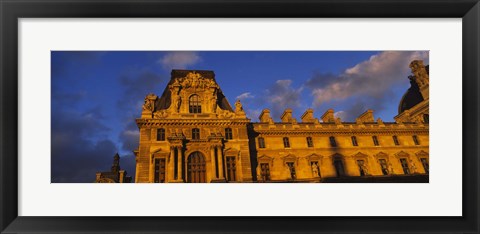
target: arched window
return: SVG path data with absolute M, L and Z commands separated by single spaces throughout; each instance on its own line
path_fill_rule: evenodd
M 331 147 L 337 147 L 337 144 L 334 136 L 330 136 L 329 138 Z
M 233 139 L 233 135 L 232 130 L 231 128 L 225 128 L 225 139 L 230 140 L 228 139 Z
M 265 148 L 265 141 L 263 137 L 259 137 L 258 140 L 258 144 L 259 148 Z
M 284 147 L 286 148 L 290 148 L 289 138 L 288 137 L 284 137 L 283 139 Z
M 200 130 L 197 128 L 193 128 L 192 131 L 192 138 L 193 140 L 197 140 L 200 139 Z
M 190 95 L 189 102 L 189 113 L 201 113 L 201 101 L 199 96 L 195 94 L 191 96 Z
M 157 141 L 165 141 L 165 130 L 164 128 L 161 128 L 157 129 Z

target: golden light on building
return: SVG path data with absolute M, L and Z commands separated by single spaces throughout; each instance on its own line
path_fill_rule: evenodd
M 192 70 L 173 70 L 169 82 L 162 95 L 147 94 L 141 115 L 136 121 L 140 132 L 139 147 L 135 152 L 136 160 L 135 183 L 146 183 L 186 182 L 193 183 L 226 182 L 428 182 L 429 164 L 429 71 L 422 61 L 411 61 L 410 67 L 413 73 L 409 77 L 411 85 L 399 103 L 399 114 L 394 118 L 396 122 L 384 122 L 379 118 L 375 119 L 373 110 L 368 110 L 356 118 L 355 122 L 344 122 L 335 116 L 332 109 L 327 110 L 320 118 L 316 118 L 312 109 L 305 110 L 300 120 L 294 118 L 291 109 L 286 109 L 282 115 L 280 123 L 274 121 L 268 109 L 264 109 L 259 117 L 259 122 L 252 122 L 246 115 L 241 103 L 238 99 L 232 108 L 215 79 L 214 71 Z

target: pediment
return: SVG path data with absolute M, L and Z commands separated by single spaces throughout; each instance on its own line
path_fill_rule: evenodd
M 261 162 L 269 162 L 273 161 L 273 158 L 269 156 L 265 155 L 261 155 L 263 156 L 258 157 L 258 161 Z
M 395 156 L 400 157 L 408 157 L 409 155 L 409 154 L 403 151 L 401 151 L 397 153 L 396 152 Z
M 418 156 L 428 156 L 430 155 L 426 152 L 422 150 L 418 152 L 415 154 Z

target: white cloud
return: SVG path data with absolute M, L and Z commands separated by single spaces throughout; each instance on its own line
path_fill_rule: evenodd
M 179 52 L 170 52 L 168 53 L 158 61 L 161 63 L 164 69 L 168 70 L 175 69 L 184 69 L 201 61 L 201 57 L 195 52 L 181 51 L 177 51 Z
M 339 119 L 345 120 L 347 116 L 347 113 L 344 111 L 337 111 L 339 112 L 335 112 L 334 115 L 336 118 L 341 118 Z
M 314 97 L 314 105 L 318 106 L 325 102 L 333 100 L 343 100 L 353 96 L 361 95 L 371 97 L 376 99 L 385 98 L 392 86 L 406 80 L 410 72 L 409 65 L 412 60 L 424 60 L 424 64 L 428 64 L 428 52 L 390 51 L 386 51 L 370 57 L 370 59 L 345 70 L 340 76 L 322 75 L 318 75 L 309 80 L 308 84 L 312 89 L 312 94 Z
M 240 99 L 241 100 L 245 99 L 254 98 L 253 94 L 252 96 L 250 92 L 246 92 L 244 93 L 243 93 L 236 97 L 236 99 Z

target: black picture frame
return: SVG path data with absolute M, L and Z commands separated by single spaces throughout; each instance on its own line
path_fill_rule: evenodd
M 417 232 L 478 233 L 479 189 L 479 123 L 479 45 L 480 41 L 479 26 L 480 6 L 477 0 L 371 0 L 363 1 L 341 0 L 261 0 L 257 1 L 247 0 L 242 1 L 236 0 L 223 1 L 217 0 L 145 0 L 141 1 L 129 0 L 116 1 L 68 0 L 61 1 L 53 0 L 0 0 L 1 34 L 0 124 L 0 233 L 7 233 L 151 233 L 174 233 L 247 232 L 251 233 L 268 232 L 276 233 L 287 232 L 362 232 L 366 233 L 375 232 L 389 233 L 398 232 Z M 324 17 L 347 18 L 361 17 L 378 18 L 462 18 L 463 62 L 462 70 L 463 108 L 463 156 L 463 216 L 459 217 L 30 217 L 18 216 L 18 110 L 18 18 L 58 18 L 60 17 L 71 18 L 91 18 L 198 17 L 208 17 L 221 18 L 225 17 L 256 18 L 302 17 L 313 18 Z

